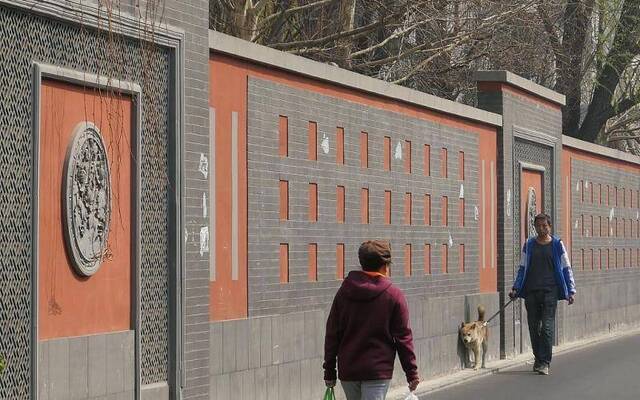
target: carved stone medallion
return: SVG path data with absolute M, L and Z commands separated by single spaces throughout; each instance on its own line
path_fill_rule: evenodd
M 107 245 L 111 213 L 111 194 L 110 173 L 106 150 L 100 133 L 97 127 L 89 122 L 83 122 L 76 127 L 67 150 L 65 165 L 65 181 L 63 205 L 65 216 L 65 234 L 66 244 L 75 269 L 81 276 L 90 276 L 96 273 L 100 267 Z
M 531 237 L 536 236 L 534 221 L 536 214 L 536 192 L 533 187 L 529 187 L 527 195 L 527 219 L 526 221 L 527 225 L 526 229 L 526 233 L 527 239 Z

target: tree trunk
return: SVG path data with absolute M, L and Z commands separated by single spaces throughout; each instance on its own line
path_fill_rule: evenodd
M 337 32 L 345 32 L 354 29 L 356 0 L 340 0 L 339 5 L 338 16 L 340 21 Z M 337 60 L 340 66 L 347 69 L 351 69 L 352 65 L 351 60 L 351 55 L 353 43 L 352 39 L 347 37 L 337 41 L 337 45 L 338 49 L 337 54 Z
M 620 80 L 621 75 L 634 57 L 640 50 L 639 38 L 640 34 L 640 0 L 625 0 L 623 4 L 620 18 L 611 49 L 606 57 L 603 69 L 599 71 L 596 80 L 596 86 L 584 120 L 576 137 L 590 142 L 594 142 L 608 119 L 616 114 L 612 102 L 613 96 Z
M 557 54 L 558 79 L 555 86 L 555 90 L 566 95 L 566 104 L 563 108 L 563 132 L 568 135 L 575 136 L 579 130 L 581 100 L 582 94 L 583 60 L 586 37 L 593 10 L 594 0 L 569 0 L 566 5 L 563 20 L 564 29 L 561 54 Z

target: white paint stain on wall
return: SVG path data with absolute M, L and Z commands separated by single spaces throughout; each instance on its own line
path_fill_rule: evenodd
M 395 148 L 394 157 L 395 159 L 400 160 L 402 159 L 402 142 L 400 141 L 399 140 Z
M 203 218 L 206 218 L 207 216 L 207 206 L 206 193 L 203 192 L 202 203 L 202 208 Z
M 474 220 L 477 221 L 479 220 L 479 209 L 477 205 L 475 205 L 474 208 Z
M 203 174 L 204 178 L 207 178 L 208 174 L 208 161 L 207 157 L 203 154 L 201 152 L 198 170 Z
M 508 189 L 506 198 L 507 202 L 506 209 L 508 217 L 509 216 L 511 216 L 511 189 Z
M 451 247 L 453 246 L 453 239 L 451 233 L 449 232 L 448 242 L 448 246 Z
M 327 135 L 323 133 L 323 137 L 321 143 L 321 147 L 324 153 L 324 154 L 328 154 L 330 150 L 329 139 Z
M 459 193 L 459 197 L 460 199 L 464 199 L 464 185 L 462 184 L 461 183 Z
M 209 231 L 208 226 L 205 226 L 200 228 L 200 256 L 203 256 L 204 254 L 209 252 Z

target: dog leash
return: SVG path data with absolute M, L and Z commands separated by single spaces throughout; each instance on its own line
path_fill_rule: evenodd
M 515 298 L 512 298 L 506 303 L 494 314 L 488 319 L 485 322 L 484 320 L 483 326 L 487 326 L 487 324 L 503 311 L 505 308 L 515 300 Z

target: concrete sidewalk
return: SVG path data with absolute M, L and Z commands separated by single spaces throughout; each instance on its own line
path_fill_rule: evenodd
M 481 377 L 490 375 L 509 368 L 525 364 L 533 364 L 533 357 L 531 353 L 526 353 L 513 358 L 488 363 L 487 368 L 476 371 L 472 369 L 465 369 L 453 374 L 429 379 L 421 383 L 415 393 L 421 398 L 425 397 L 428 398 L 428 394 L 445 389 L 452 386 L 470 381 Z M 561 354 L 619 338 L 640 333 L 640 327 L 634 327 L 624 331 L 619 330 L 606 335 L 598 336 L 573 342 L 559 346 L 554 347 L 554 355 Z M 408 388 L 405 386 L 391 388 L 387 396 L 387 400 L 404 400 L 408 393 Z

